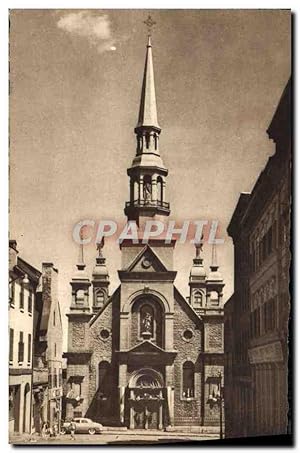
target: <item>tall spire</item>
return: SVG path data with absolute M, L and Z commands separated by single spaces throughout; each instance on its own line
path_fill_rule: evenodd
M 154 76 L 153 61 L 152 50 L 151 37 L 149 34 L 148 39 L 147 48 L 144 71 L 142 88 L 140 104 L 139 115 L 138 119 L 137 128 L 144 127 L 152 127 L 160 129 L 158 122 L 157 115 L 157 110 L 155 88 Z
M 145 22 L 148 27 L 148 40 L 146 48 L 146 56 L 143 79 L 138 121 L 137 125 L 134 129 L 137 141 L 136 154 L 132 162 L 131 167 L 127 169 L 127 173 L 130 178 L 130 199 L 125 205 L 125 213 L 129 221 L 135 221 L 140 226 L 145 218 L 152 218 L 156 216 L 168 216 L 170 213 L 170 206 L 166 199 L 166 178 L 168 171 L 164 165 L 159 150 L 159 137 L 161 129 L 158 123 L 156 101 L 151 38 L 149 30 L 155 22 L 149 17 Z

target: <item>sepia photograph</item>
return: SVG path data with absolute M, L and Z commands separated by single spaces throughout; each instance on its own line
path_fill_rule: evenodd
M 242 445 L 292 445 L 293 434 L 292 341 L 292 133 L 293 85 L 292 62 L 292 11 L 283 9 L 12 9 L 7 11 L 9 27 L 9 237 L 8 443 L 15 445 L 169 445 L 226 446 L 227 441 Z

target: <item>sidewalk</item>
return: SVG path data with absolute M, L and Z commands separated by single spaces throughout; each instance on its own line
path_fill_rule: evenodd
M 176 431 L 140 430 L 129 430 L 125 428 L 105 427 L 101 435 L 75 434 L 76 439 L 72 440 L 69 434 L 64 435 L 60 435 L 57 437 L 43 438 L 37 434 L 30 436 L 29 434 L 15 435 L 10 435 L 10 443 L 15 444 L 74 444 L 105 444 L 116 443 L 120 444 L 133 443 L 159 443 L 166 443 L 170 438 L 170 442 L 211 440 L 218 439 L 219 436 L 217 432 L 208 432 L 207 427 L 205 427 L 206 432 L 191 432 L 178 430 L 176 426 Z

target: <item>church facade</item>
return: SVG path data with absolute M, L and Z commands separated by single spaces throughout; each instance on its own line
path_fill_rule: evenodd
M 189 280 L 190 295 L 188 299 L 182 296 L 174 284 L 176 272 L 173 261 L 173 254 L 176 240 L 152 239 L 146 242 L 127 240 L 121 241 L 122 266 L 118 272 L 120 284 L 113 294 L 109 295 L 109 275 L 101 244 L 91 279 L 87 273 L 82 254 L 71 282 L 72 298 L 68 315 L 68 350 L 65 354 L 67 362 L 66 418 L 88 417 L 105 425 L 125 426 L 130 429 L 162 429 L 182 426 L 219 425 L 219 406 L 211 403 L 221 392 L 223 369 L 223 303 L 222 299 L 224 282 L 216 264 L 212 264 L 209 271 L 205 270 L 201 254 L 202 244 L 196 244 L 196 255 L 193 260 Z M 170 213 L 170 205 L 166 200 L 165 192 L 168 169 L 164 166 L 159 149 L 159 138 L 161 131 L 157 117 L 152 50 L 150 36 L 147 45 L 138 123 L 135 129 L 137 143 L 136 154 L 127 172 L 130 182 L 130 196 L 124 210 L 129 222 L 135 222 L 140 232 L 147 219 L 156 220 L 166 218 Z

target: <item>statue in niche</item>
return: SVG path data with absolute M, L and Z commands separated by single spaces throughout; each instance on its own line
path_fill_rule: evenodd
M 148 333 L 152 333 L 153 320 L 151 314 L 149 312 L 145 312 L 142 322 L 143 330 L 143 332 Z
M 152 187 L 151 182 L 152 181 L 145 178 L 144 180 L 143 189 L 143 195 L 145 203 L 147 203 L 151 201 Z

